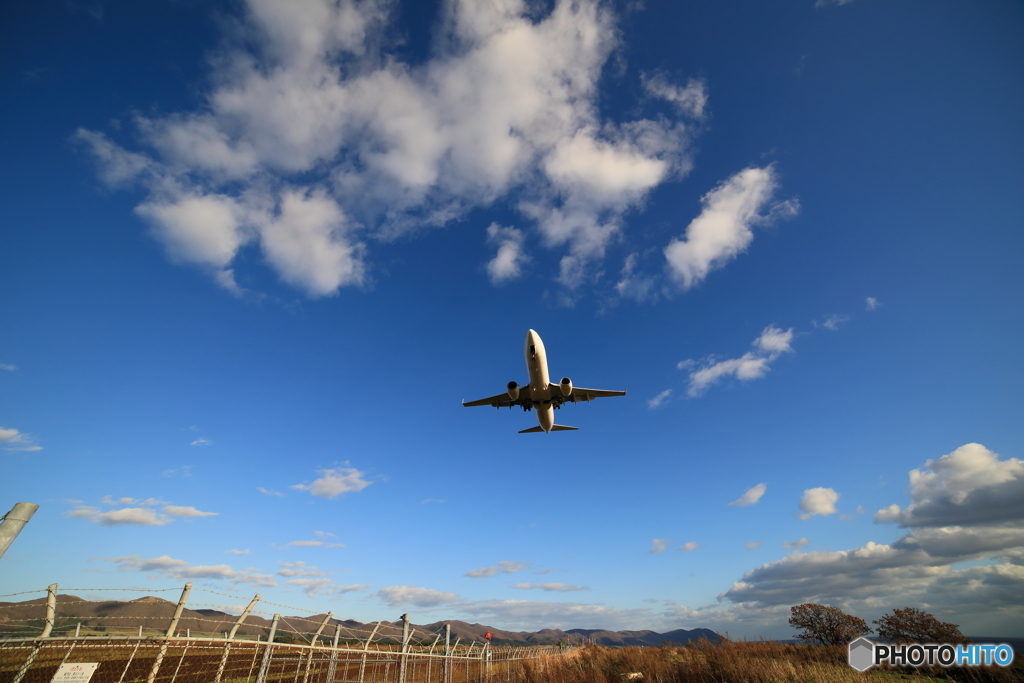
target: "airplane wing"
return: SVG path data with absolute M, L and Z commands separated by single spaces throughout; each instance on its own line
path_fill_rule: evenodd
M 571 396 L 564 399 L 567 402 L 588 402 L 598 398 L 607 397 L 622 396 L 626 395 L 626 391 L 606 390 L 590 389 L 579 387 L 573 387 Z
M 560 402 L 571 403 L 579 403 L 585 401 L 591 401 L 597 398 L 605 398 L 608 396 L 626 396 L 626 391 L 612 391 L 608 389 L 586 389 L 583 387 L 572 387 L 572 395 L 562 398 L 557 392 L 554 397 L 561 398 Z
M 512 400 L 507 392 L 486 398 L 468 402 L 463 401 L 463 405 L 466 407 L 486 405 L 497 407 L 510 407 L 519 403 Z

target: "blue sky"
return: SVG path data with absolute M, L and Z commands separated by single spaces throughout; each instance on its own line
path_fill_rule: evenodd
M 0 12 L 0 71 L 4 96 L 0 207 L 0 450 L 2 506 L 34 501 L 42 508 L 0 564 L 3 593 L 61 587 L 128 588 L 196 585 L 246 599 L 256 592 L 279 603 L 371 622 L 409 611 L 417 623 L 459 618 L 505 628 L 716 629 L 737 636 L 789 637 L 788 607 L 804 602 L 834 604 L 869 621 L 896 607 L 921 607 L 975 635 L 1024 636 L 1024 436 L 1022 402 L 1024 151 L 1024 10 L 1015 3 L 873 2 L 710 3 L 332 2 L 75 2 L 7 2 Z M 521 344 L 530 327 L 545 339 L 552 376 L 629 395 L 562 409 L 557 418 L 579 432 L 519 435 L 534 416 L 459 405 L 526 381 Z

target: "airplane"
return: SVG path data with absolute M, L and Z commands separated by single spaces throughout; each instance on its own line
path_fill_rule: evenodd
M 624 396 L 627 391 L 599 390 L 574 387 L 569 377 L 563 377 L 558 384 L 550 384 L 545 347 L 539 335 L 531 328 L 527 333 L 525 343 L 525 354 L 530 384 L 522 388 L 514 381 L 508 382 L 506 393 L 478 400 L 462 403 L 466 407 L 489 405 L 497 408 L 518 405 L 525 411 L 535 410 L 540 426 L 522 430 L 518 433 L 525 433 L 578 430 L 574 427 L 554 424 L 554 411 L 567 402 L 575 403 L 584 401 L 588 402 L 596 398 L 616 396 Z

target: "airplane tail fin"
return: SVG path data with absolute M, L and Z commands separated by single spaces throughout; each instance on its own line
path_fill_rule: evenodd
M 563 431 L 578 430 L 578 428 L 569 426 L 559 425 L 553 425 L 551 431 Z M 544 431 L 538 424 L 538 426 L 520 431 L 519 433 L 529 433 L 542 432 Z

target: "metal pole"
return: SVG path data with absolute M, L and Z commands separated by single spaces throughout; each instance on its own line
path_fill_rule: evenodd
M 450 623 L 446 623 L 444 632 L 445 642 L 444 649 L 443 672 L 443 679 L 442 683 L 450 683 L 451 679 L 451 646 L 450 642 L 451 628 Z
M 222 677 L 228 659 L 232 641 L 237 631 L 244 621 L 262 597 L 257 593 L 239 617 L 227 636 L 225 646 L 215 679 L 214 683 L 219 683 Z
M 0 521 L 0 558 L 4 555 L 8 548 L 37 510 L 40 505 L 30 503 L 18 502 L 14 506 Z
M 408 658 L 407 654 L 409 645 L 410 635 L 410 621 L 408 613 L 402 615 L 403 631 L 399 669 L 398 683 L 406 683 L 406 678 Z
M 51 584 L 47 589 L 48 594 L 47 596 L 45 625 L 42 633 L 39 638 L 35 643 L 31 652 L 17 674 L 12 683 L 20 683 L 32 665 L 38 654 L 43 644 L 43 640 L 49 636 L 53 626 L 55 610 L 56 594 L 58 584 Z
M 367 661 L 367 654 L 373 637 L 379 628 L 382 622 L 377 622 L 373 630 L 365 643 L 359 669 L 358 678 L 358 683 L 364 683 L 364 674 Z
M 327 675 L 325 683 L 333 683 L 335 674 L 338 654 L 337 650 L 342 627 L 340 623 L 336 625 L 336 628 L 329 663 Z
M 49 585 L 47 589 L 48 592 L 46 606 L 46 617 L 44 629 L 40 638 L 45 638 L 49 637 L 54 625 L 55 613 L 56 593 L 58 585 L 57 583 Z
M 274 614 L 268 639 L 261 665 L 257 678 L 256 683 L 264 683 L 266 679 L 272 652 L 273 643 L 279 619 L 281 614 Z
M 311 641 L 306 663 L 306 669 L 303 678 L 303 683 L 307 683 L 315 646 L 317 641 L 323 630 L 331 619 L 333 614 L 332 612 L 328 612 L 325 618 L 314 635 Z
M 192 586 L 192 582 L 187 582 L 184 586 L 182 593 L 160 648 L 147 678 L 147 683 L 153 683 L 168 649 L 169 640 L 173 635 L 181 616 L 187 598 Z

